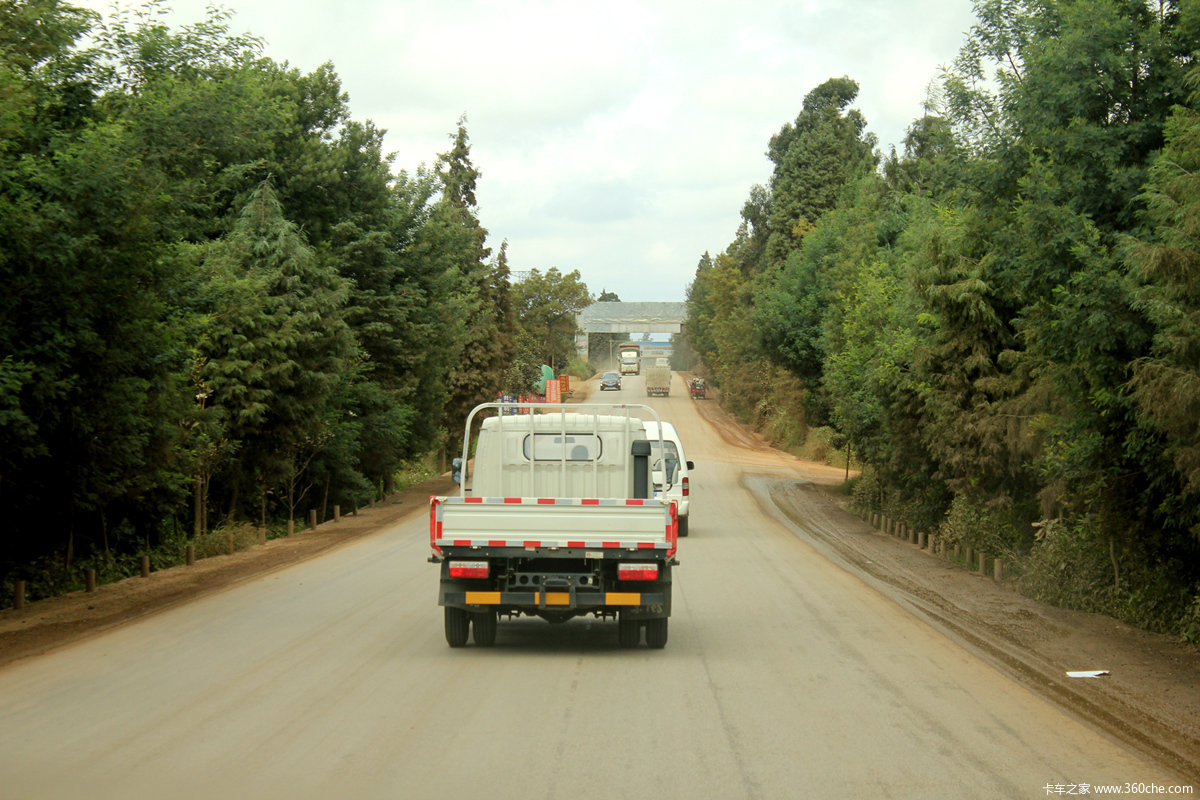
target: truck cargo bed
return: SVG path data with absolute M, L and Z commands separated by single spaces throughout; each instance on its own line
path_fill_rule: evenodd
M 449 547 L 492 548 L 514 548 L 552 551 L 570 549 L 630 551 L 661 551 L 669 556 L 675 553 L 677 529 L 676 509 L 673 503 L 657 499 L 567 498 L 432 497 L 431 544 L 436 551 Z

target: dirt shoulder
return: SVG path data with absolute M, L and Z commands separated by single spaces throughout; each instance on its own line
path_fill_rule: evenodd
M 94 592 L 78 592 L 29 604 L 21 610 L 7 609 L 0 611 L 0 668 L 25 658 L 41 655 L 128 622 L 323 554 L 383 529 L 415 513 L 426 511 L 430 494 L 447 494 L 455 487 L 448 476 L 442 476 L 397 493 L 384 500 L 341 519 L 229 555 L 201 559 L 191 566 L 180 566 L 151 573 L 147 578 L 136 577 L 98 587 Z
M 817 484 L 767 475 L 747 477 L 747 485 L 763 503 L 772 505 L 824 555 L 1003 670 L 1024 685 L 1178 773 L 1181 779 L 1200 784 L 1200 650 L 1173 637 L 1146 633 L 1105 616 L 1054 608 L 1020 595 L 1002 583 L 952 563 L 902 539 L 885 534 L 846 511 Z M 1109 674 L 1096 678 L 1070 678 L 1067 671 L 1103 670 Z

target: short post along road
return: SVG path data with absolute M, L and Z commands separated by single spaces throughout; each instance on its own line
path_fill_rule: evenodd
M 776 453 L 706 419 L 679 374 L 668 398 L 646 399 L 642 376 L 625 375 L 620 392 L 593 393 L 593 400 L 648 403 L 679 429 L 692 462 L 690 535 L 679 542 L 669 646 L 662 650 L 619 648 L 616 622 L 581 618 L 555 626 L 538 619 L 501 620 L 494 647 L 446 647 L 424 506 L 389 527 L 312 559 L 0 669 L 0 795 L 16 798 L 311 798 L 558 798 L 563 796 L 689 798 L 892 797 L 904 798 L 1045 797 L 1048 786 L 1079 784 L 1181 784 L 1188 776 L 1063 709 L 935 627 L 809 537 L 795 520 L 811 512 L 829 529 L 861 531 L 863 523 L 828 503 L 781 512 L 769 499 L 772 484 L 839 483 L 843 472 Z

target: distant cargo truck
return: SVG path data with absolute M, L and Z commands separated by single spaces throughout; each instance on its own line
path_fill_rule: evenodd
M 671 379 L 671 371 L 669 366 L 658 364 L 646 368 L 645 386 L 648 396 L 658 396 L 665 397 L 669 395 Z
M 635 375 L 640 374 L 641 350 L 640 345 L 636 343 L 624 343 L 618 345 L 619 359 L 619 371 L 622 375 L 631 374 Z

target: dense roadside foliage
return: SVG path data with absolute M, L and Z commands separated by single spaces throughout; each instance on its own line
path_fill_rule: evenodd
M 1190 0 L 976 0 L 977 25 L 904 141 L 904 153 L 877 154 L 865 121 L 852 107 L 858 87 L 850 78 L 834 78 L 810 92 L 799 115 L 767 143 L 773 170 L 768 183 L 751 191 L 737 236 L 724 253 L 702 256 L 689 292 L 690 339 L 737 412 L 787 445 L 815 435 L 847 447 L 864 469 L 855 489 L 858 502 L 1020 565 L 1019 585 L 1037 597 L 1200 639 L 1200 307 L 1197 170 L 1200 166 L 1200 7 Z
M 0 0 L 0 509 L 0 603 L 10 601 L 12 580 L 29 579 L 32 598 L 77 581 L 81 564 L 107 570 L 134 556 L 245 523 L 276 528 L 314 508 L 326 520 L 335 504 L 349 510 L 390 491 L 399 465 L 441 446 L 467 408 L 508 386 L 528 386 L 535 367 L 519 358 L 520 331 L 503 247 L 493 257 L 478 219 L 469 141 L 463 119 L 432 167 L 396 172 L 382 149 L 383 131 L 353 118 L 332 65 L 307 74 L 264 57 L 257 39 L 229 34 L 226 11 L 177 30 L 164 25 L 159 3 L 105 19 L 56 0 Z

